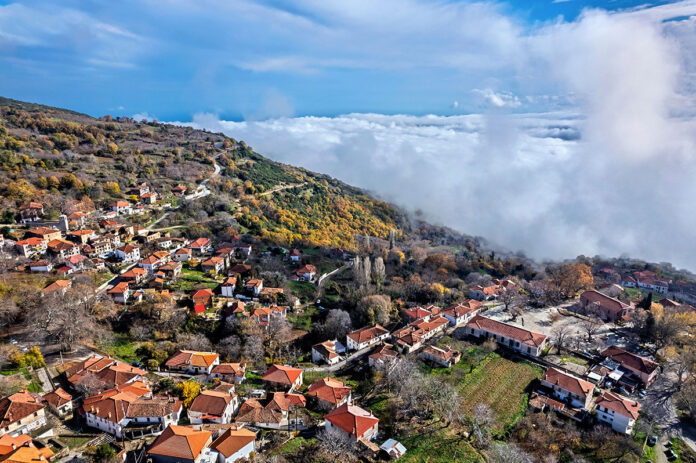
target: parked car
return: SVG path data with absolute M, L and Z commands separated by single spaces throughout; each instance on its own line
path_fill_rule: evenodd
M 639 397 L 641 398 L 645 398 L 647 394 L 647 391 L 645 390 L 641 390 L 638 394 Z
M 677 456 L 672 449 L 666 449 L 665 451 L 665 455 L 668 461 L 672 461 L 676 459 L 677 457 Z
M 647 442 L 647 445 L 651 447 L 655 445 L 656 445 L 658 439 L 657 436 L 653 435 L 654 436 L 650 436 Z

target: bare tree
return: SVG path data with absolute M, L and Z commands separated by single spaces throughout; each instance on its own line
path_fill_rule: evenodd
M 236 361 L 240 359 L 241 353 L 241 341 L 239 337 L 235 335 L 231 335 L 222 339 L 217 346 L 218 352 L 224 356 L 232 361 Z
M 512 288 L 506 288 L 499 295 L 498 299 L 503 305 L 505 311 L 509 311 L 512 307 L 516 307 L 518 305 L 522 302 L 522 298 L 520 296 L 519 290 Z
M 532 457 L 514 444 L 501 442 L 494 442 L 488 453 L 489 457 L 489 462 L 494 463 L 534 463 Z
M 551 336 L 553 343 L 556 347 L 559 354 L 563 348 L 567 339 L 571 332 L 570 328 L 566 325 L 560 324 L 554 327 L 551 331 Z
M 473 416 L 471 419 L 472 434 L 478 447 L 483 448 L 487 447 L 490 440 L 491 425 L 494 423 L 494 414 L 492 410 L 488 405 L 481 403 L 474 408 Z
M 355 443 L 348 434 L 335 428 L 326 428 L 317 434 L 317 438 L 320 444 L 321 450 L 336 461 L 356 461 L 357 459 L 355 455 Z
M 178 336 L 178 345 L 180 349 L 199 351 L 207 352 L 212 351 L 212 344 L 208 338 L 201 334 L 190 334 L 186 333 Z
M 581 321 L 580 325 L 584 332 L 587 336 L 587 341 L 591 342 L 593 337 L 602 327 L 604 323 L 599 317 L 592 315 Z
M 349 313 L 345 311 L 337 309 L 329 310 L 324 326 L 325 335 L 333 339 L 343 339 L 353 328 L 352 322 Z
M 371 262 L 369 256 L 365 256 L 363 260 L 362 270 L 363 274 L 360 279 L 366 283 L 364 284 L 369 284 L 371 276 Z
M 267 332 L 265 339 L 265 346 L 271 361 L 275 361 L 276 358 L 281 357 L 292 337 L 292 326 L 286 319 L 279 317 L 272 317 L 269 322 Z

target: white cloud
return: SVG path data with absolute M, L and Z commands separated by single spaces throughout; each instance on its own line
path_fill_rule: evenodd
M 565 258 L 581 254 L 631 255 L 696 268 L 696 248 L 692 244 L 696 215 L 690 213 L 696 200 L 696 161 L 696 121 L 683 115 L 693 108 L 693 91 L 689 91 L 690 74 L 696 68 L 682 48 L 696 44 L 693 22 L 662 23 L 668 11 L 635 11 L 613 14 L 590 10 L 573 23 L 561 22 L 546 25 L 526 36 L 518 36 L 520 54 L 512 61 L 519 71 L 518 86 L 524 87 L 527 79 L 543 83 L 543 88 L 554 89 L 575 109 L 554 113 L 518 115 L 505 114 L 523 103 L 513 92 L 492 91 L 493 86 L 473 91 L 498 110 L 490 114 L 443 117 L 365 114 L 352 114 L 332 118 L 308 117 L 237 123 L 196 118 L 194 124 L 205 128 L 210 124 L 275 159 L 327 173 L 369 190 L 410 210 L 421 209 L 430 218 L 469 233 L 481 235 L 508 248 L 524 250 L 536 258 Z M 524 99 L 556 101 L 560 98 L 544 95 Z
M 522 103 L 517 96 L 509 92 L 496 92 L 489 88 L 485 89 L 476 89 L 472 90 L 473 93 L 479 96 L 489 105 L 499 108 L 515 108 L 520 107 Z

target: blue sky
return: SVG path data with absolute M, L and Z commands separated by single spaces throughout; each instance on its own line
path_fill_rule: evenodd
M 552 24 L 574 22 L 585 8 L 630 9 L 646 3 L 640 0 L 590 1 L 523 0 L 504 2 L 486 2 L 402 0 L 337 2 L 321 0 L 277 1 L 236 0 L 231 2 L 167 0 L 83 1 L 1 0 L 0 9 L 0 95 L 65 107 L 93 114 L 144 114 L 164 120 L 190 120 L 196 112 L 211 112 L 227 119 L 241 120 L 297 115 L 333 115 L 358 112 L 425 114 L 457 114 L 476 111 L 502 102 L 496 96 L 526 95 L 524 104 L 508 101 L 511 110 L 553 109 L 566 103 L 569 93 L 548 80 L 539 85 L 528 63 L 517 63 L 518 48 L 531 35 Z

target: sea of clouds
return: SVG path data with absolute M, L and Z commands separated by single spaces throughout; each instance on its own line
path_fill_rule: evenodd
M 511 63 L 522 81 L 536 80 L 535 88 L 554 88 L 556 96 L 525 96 L 488 88 L 470 90 L 487 103 L 479 115 L 437 116 L 349 114 L 332 117 L 280 117 L 259 121 L 222 121 L 212 114 L 197 114 L 191 125 L 225 133 L 242 140 L 272 159 L 326 173 L 370 191 L 411 211 L 421 210 L 427 218 L 471 234 L 480 235 L 513 251 L 520 250 L 537 259 L 573 257 L 579 255 L 633 256 L 696 269 L 696 127 L 693 116 L 696 30 L 693 16 L 678 16 L 696 13 L 696 3 L 689 1 L 651 9 L 612 13 L 591 9 L 572 22 L 560 21 L 508 38 Z M 564 104 L 549 105 L 547 112 L 525 113 L 525 104 L 543 97 L 555 101 L 560 94 Z

